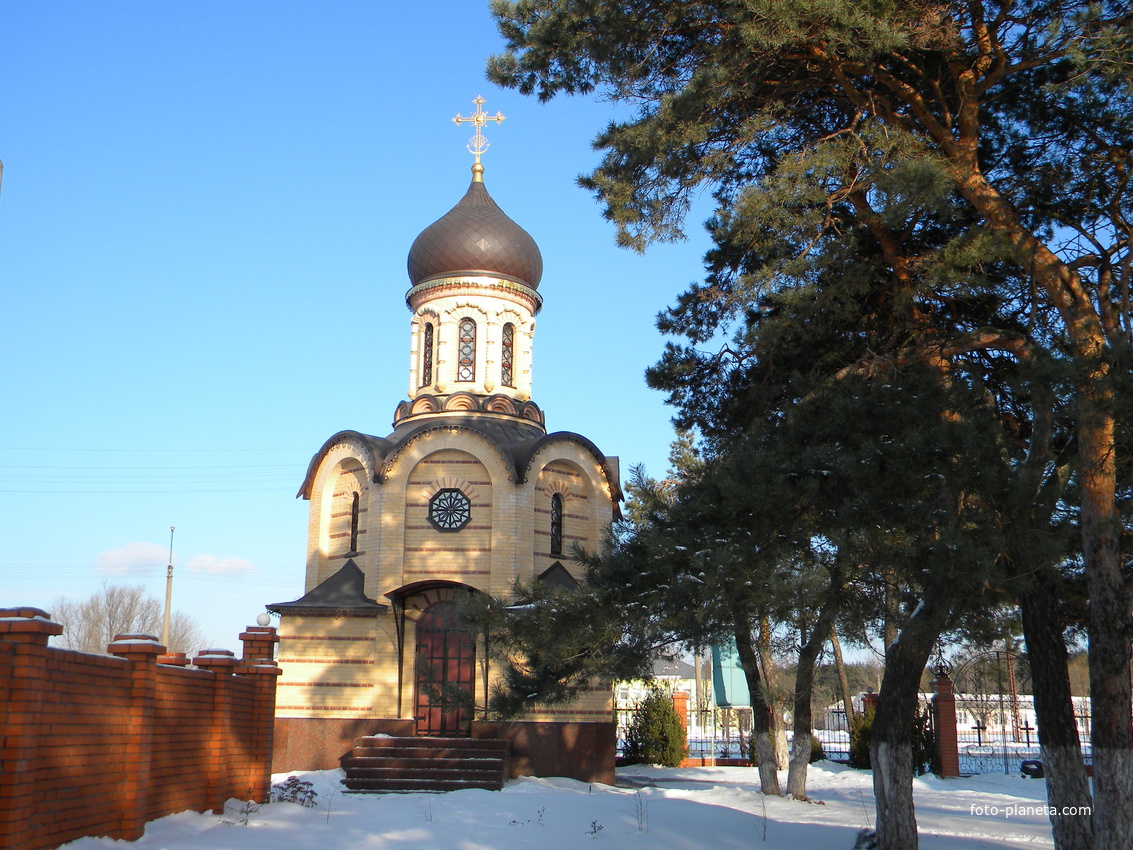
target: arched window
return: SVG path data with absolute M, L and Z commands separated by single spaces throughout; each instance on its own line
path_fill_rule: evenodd
M 423 332 L 423 340 L 420 379 L 420 386 L 427 386 L 433 383 L 434 332 L 434 328 L 432 323 L 426 323 Z
M 508 323 L 503 326 L 501 349 L 501 384 L 510 387 L 514 387 L 513 357 L 514 351 L 514 324 Z
M 352 500 L 350 526 L 350 553 L 357 553 L 358 549 L 359 522 L 360 504 L 360 495 L 357 491 L 352 494 Z
M 471 318 L 464 318 L 459 325 L 459 337 L 457 371 L 456 381 L 469 382 L 475 381 L 476 324 Z
M 561 494 L 556 493 L 551 496 L 550 525 L 550 554 L 555 555 L 562 555 L 563 533 L 563 500 Z

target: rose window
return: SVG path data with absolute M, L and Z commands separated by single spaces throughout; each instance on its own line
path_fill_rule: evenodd
M 428 518 L 432 525 L 439 530 L 453 532 L 461 530 L 470 520 L 470 500 L 461 490 L 453 488 L 448 488 L 438 491 L 429 502 Z

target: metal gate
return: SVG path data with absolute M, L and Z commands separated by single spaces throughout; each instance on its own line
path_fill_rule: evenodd
M 961 775 L 995 773 L 1018 774 L 1022 761 L 1041 758 L 1036 726 L 1029 665 L 1025 657 L 1007 650 L 989 650 L 969 657 L 955 669 L 953 678 L 956 701 L 959 766 Z
M 473 710 L 475 659 L 475 636 L 458 624 L 456 604 L 452 602 L 438 602 L 427 608 L 416 626 L 416 692 L 415 711 L 418 735 L 465 736 L 470 735 Z

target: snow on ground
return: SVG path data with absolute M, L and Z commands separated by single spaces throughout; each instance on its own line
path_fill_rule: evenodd
M 232 800 L 225 816 L 185 812 L 149 823 L 142 839 L 132 843 L 104 838 L 84 838 L 64 846 L 70 850 L 114 847 L 123 850 L 384 850 L 419 848 L 430 850 L 561 850 L 565 848 L 623 847 L 647 850 L 827 850 L 851 850 L 859 829 L 873 826 L 874 808 L 871 773 L 826 762 L 811 765 L 808 787 L 812 803 L 762 796 L 752 768 L 718 767 L 671 769 L 637 766 L 618 769 L 618 788 L 559 778 L 526 778 L 509 782 L 502 792 L 471 790 L 439 794 L 343 795 L 340 770 L 293 774 L 313 784 L 318 796 L 314 809 L 291 803 L 270 803 L 251 813 Z M 944 780 L 929 776 L 915 781 L 917 812 L 923 850 L 969 850 L 1052 847 L 1049 820 L 1039 807 L 1046 805 L 1044 782 L 1000 775 Z M 292 774 L 279 774 L 272 779 L 279 784 Z

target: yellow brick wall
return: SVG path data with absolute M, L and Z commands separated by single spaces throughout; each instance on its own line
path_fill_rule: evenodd
M 513 485 L 509 482 L 507 459 L 481 433 L 461 428 L 445 428 L 428 432 L 404 448 L 393 461 L 381 489 L 382 509 L 378 519 L 382 541 L 375 563 L 375 582 L 366 584 L 381 595 L 416 581 L 436 577 L 460 582 L 479 589 L 490 589 L 501 569 L 508 570 L 515 556 Z M 472 503 L 472 518 L 468 527 L 457 533 L 438 532 L 427 520 L 428 499 L 437 491 L 447 486 L 468 487 L 465 491 Z M 434 564 L 439 573 L 427 572 Z
M 583 446 L 567 439 L 550 441 L 533 457 L 525 481 L 516 481 L 511 461 L 487 438 L 473 429 L 446 426 L 427 432 L 402 448 L 391 461 L 381 484 L 373 484 L 363 448 L 347 439 L 327 452 L 312 483 L 308 545 L 307 592 L 338 570 L 348 557 L 349 507 L 346 495 L 361 487 L 359 543 L 354 559 L 366 576 L 365 593 L 385 604 L 387 593 L 428 578 L 452 581 L 506 598 L 516 577 L 529 580 L 559 561 L 580 579 L 581 569 L 570 561 L 569 548 L 574 541 L 591 550 L 599 546 L 614 509 L 609 486 L 595 457 Z M 377 618 L 306 618 L 285 614 L 281 627 L 280 716 L 343 717 L 412 717 L 415 694 L 415 614 L 441 590 L 410 599 L 405 623 L 402 696 L 398 706 L 397 648 L 393 611 Z M 436 531 L 426 517 L 430 497 L 447 486 L 461 489 L 471 500 L 471 521 L 461 532 Z M 529 719 L 609 721 L 613 703 L 610 689 L 598 689 L 568 706 L 540 711 Z M 549 550 L 550 497 L 557 492 L 564 498 L 564 554 L 553 557 Z M 484 705 L 484 680 L 477 675 L 476 703 Z
M 557 561 L 561 563 L 574 574 L 580 574 L 580 569 L 569 561 L 572 545 L 577 544 L 592 552 L 595 548 L 593 512 L 599 507 L 594 497 L 594 488 L 584 470 L 571 461 L 555 460 L 545 466 L 538 477 L 534 495 L 533 571 L 536 576 Z M 551 502 L 554 494 L 559 494 L 562 499 L 563 514 L 562 523 L 562 551 L 556 554 L 551 552 Z
M 330 449 L 323 459 L 315 475 L 310 499 L 307 550 L 307 563 L 304 592 L 308 592 L 340 569 L 348 558 L 353 558 L 365 574 L 380 543 L 380 523 L 376 521 L 382 510 L 380 489 L 370 485 L 374 473 L 364 465 L 365 453 L 360 445 L 348 438 Z M 351 497 L 354 492 L 360 493 L 358 552 L 353 554 L 349 552 Z
M 537 576 L 558 561 L 580 581 L 584 576 L 582 568 L 570 559 L 571 546 L 576 543 L 589 551 L 595 551 L 603 544 L 605 530 L 613 519 L 613 501 L 609 486 L 598 463 L 591 453 L 578 444 L 564 440 L 546 447 L 535 459 L 534 468 L 539 470 L 534 485 L 530 498 L 532 522 L 530 575 Z M 563 498 L 563 553 L 554 556 L 550 551 L 550 515 L 551 495 L 558 492 Z
M 466 451 L 448 449 L 431 453 L 416 464 L 409 474 L 404 513 L 403 583 L 410 583 L 427 579 L 443 579 L 481 587 L 488 585 L 492 570 L 493 511 L 493 483 L 487 468 L 472 454 Z M 427 517 L 430 500 L 443 489 L 459 489 L 471 502 L 469 523 L 458 532 L 445 532 L 434 527 Z
M 539 721 L 608 722 L 612 721 L 613 703 L 613 695 L 612 686 L 595 688 L 582 694 L 580 697 L 568 704 L 560 706 L 538 708 L 523 716 L 524 721 Z
M 386 710 L 392 701 L 396 711 L 396 667 L 394 679 L 390 681 L 386 664 L 378 662 L 396 648 L 391 617 L 387 614 L 379 620 L 367 617 L 335 616 L 308 616 L 285 613 L 280 624 L 279 664 L 283 672 L 278 683 L 277 716 L 289 717 L 371 717 L 376 709 Z

